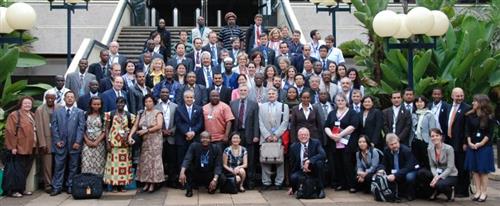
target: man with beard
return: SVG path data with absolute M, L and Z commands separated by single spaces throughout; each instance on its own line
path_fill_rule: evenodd
M 231 99 L 231 94 L 232 90 L 224 85 L 223 84 L 223 74 L 221 73 L 217 73 L 217 72 L 213 75 L 214 79 L 214 85 L 209 88 L 208 90 L 209 94 L 210 92 L 215 90 L 215 91 L 219 92 L 221 101 L 227 104 L 229 104 Z
M 219 34 L 220 34 L 219 39 L 223 44 L 223 48 L 225 48 L 229 50 L 231 50 L 232 45 L 231 44 L 233 39 L 238 38 L 241 40 L 239 41 L 244 41 L 244 36 L 245 34 L 237 24 L 236 26 L 236 22 L 237 16 L 232 12 L 228 12 L 225 16 L 225 20 L 227 23 L 227 25 L 223 27 Z
M 207 45 L 209 41 L 209 35 L 212 31 L 208 26 L 207 28 L 205 24 L 205 20 L 203 16 L 199 16 L 197 20 L 197 27 L 193 28 L 191 31 L 191 39 L 195 39 L 198 38 L 202 39 L 203 43 L 203 46 Z
M 254 78 L 255 86 L 249 93 L 248 98 L 258 103 L 259 105 L 263 103 L 267 102 L 267 94 L 268 88 L 263 85 L 264 81 L 264 74 L 260 73 L 256 73 Z
M 203 110 L 204 122 L 205 130 L 211 134 L 212 138 L 212 143 L 217 144 L 221 152 L 225 147 L 228 142 L 229 134 L 231 130 L 232 120 L 235 119 L 231 111 L 231 108 L 225 103 L 220 101 L 220 94 L 216 91 L 210 91 L 210 102 L 203 106 Z

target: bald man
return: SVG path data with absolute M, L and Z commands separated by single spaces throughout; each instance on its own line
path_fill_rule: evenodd
M 452 90 L 451 99 L 452 97 L 453 102 L 449 110 L 446 131 L 442 131 L 446 135 L 445 142 L 453 147 L 455 154 L 455 164 L 458 171 L 458 180 L 456 190 L 456 197 L 469 197 L 469 188 L 470 182 L 469 173 L 465 170 L 464 166 L 466 143 L 465 133 L 466 121 L 466 113 L 472 108 L 464 102 L 464 91 L 460 88 L 457 87 Z
M 108 112 L 112 111 L 116 109 L 116 101 L 117 97 L 123 97 L 127 99 L 127 103 L 128 105 L 128 101 L 127 96 L 128 98 L 127 92 L 123 90 L 124 85 L 124 81 L 122 77 L 118 76 L 113 79 L 113 88 L 110 89 L 105 91 L 102 95 L 103 103 L 103 110 L 104 112 Z M 128 111 L 128 107 L 129 106 L 125 105 L 125 111 Z

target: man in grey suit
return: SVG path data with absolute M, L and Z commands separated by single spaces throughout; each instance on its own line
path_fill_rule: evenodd
M 65 106 L 58 109 L 52 116 L 52 121 L 51 126 L 52 134 L 51 151 L 54 155 L 54 160 L 55 164 L 52 185 L 52 191 L 50 195 L 53 196 L 57 195 L 61 193 L 66 169 L 68 169 L 66 181 L 64 185 L 68 187 L 66 191 L 71 195 L 72 180 L 77 171 L 79 164 L 79 160 L 83 141 L 85 122 L 84 111 L 76 107 L 75 102 L 75 95 L 73 91 L 68 91 L 65 95 Z
M 256 73 L 254 79 L 255 84 L 255 88 L 254 88 L 251 90 L 249 92 L 248 98 L 252 100 L 257 102 L 259 105 L 268 101 L 267 99 L 267 95 L 268 89 L 263 85 L 264 81 L 264 74 L 260 73 Z
M 162 133 L 164 142 L 163 143 L 163 148 L 162 157 L 164 168 L 165 175 L 168 175 L 167 185 L 171 186 L 176 186 L 177 180 L 177 175 L 179 174 L 180 170 L 177 163 L 176 155 L 177 153 L 175 145 L 175 133 L 176 127 L 174 123 L 174 117 L 177 105 L 169 100 L 169 92 L 170 92 L 168 88 L 162 88 L 160 92 L 160 99 L 158 103 L 155 107 L 156 110 L 162 111 L 164 120 L 163 122 Z
M 208 101 L 208 94 L 206 89 L 207 88 L 202 85 L 198 84 L 196 84 L 196 74 L 193 72 L 189 72 L 187 75 L 187 82 L 184 86 L 180 87 L 176 93 L 177 94 L 175 98 L 177 104 L 184 104 L 184 100 L 183 97 L 184 91 L 188 90 L 192 90 L 194 93 L 194 97 L 195 99 L 194 104 L 201 106 L 204 106 Z
M 65 87 L 69 89 L 75 93 L 76 99 L 81 96 L 85 95 L 89 92 L 89 88 L 88 86 L 89 82 L 96 79 L 95 75 L 87 72 L 88 64 L 88 60 L 84 58 L 82 58 L 79 62 L 79 71 L 76 71 L 68 74 L 66 79 L 65 86 Z
M 281 137 L 287 128 L 289 120 L 289 110 L 288 105 L 281 103 L 277 101 L 278 97 L 278 92 L 276 88 L 269 88 L 268 93 L 268 99 L 269 101 L 261 105 L 259 111 L 260 144 L 268 142 L 282 142 Z M 264 188 L 262 189 L 267 190 L 270 188 L 272 182 L 271 177 L 271 171 L 272 165 L 268 164 L 261 164 L 262 170 L 262 181 Z M 280 190 L 282 189 L 282 185 L 284 178 L 284 163 L 276 165 L 277 174 L 274 183 L 277 189 Z
M 240 135 L 242 140 L 242 145 L 246 147 L 248 154 L 248 158 L 247 183 L 248 189 L 253 189 L 255 185 L 254 181 L 256 164 L 258 161 L 258 148 L 260 140 L 259 135 L 259 105 L 254 101 L 248 98 L 247 98 L 249 90 L 247 85 L 242 85 L 238 88 L 240 96 L 240 99 L 231 101 L 230 104 L 231 110 L 235 118 L 235 122 L 233 125 L 233 131 L 237 131 Z

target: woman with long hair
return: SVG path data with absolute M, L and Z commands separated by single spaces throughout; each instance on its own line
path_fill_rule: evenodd
M 179 82 L 182 85 L 186 84 L 185 83 L 187 72 L 187 66 L 182 63 L 181 63 L 176 66 L 175 75 L 175 80 Z
M 276 57 L 280 54 L 279 50 L 279 46 L 282 41 L 282 39 L 281 30 L 278 28 L 273 28 L 269 33 L 269 39 L 268 46 L 269 48 L 274 50 L 276 55 Z
M 273 86 L 273 84 L 274 76 L 278 76 L 277 75 L 276 69 L 274 65 L 267 65 L 265 69 L 265 74 L 264 72 L 265 78 L 264 85 L 268 88 L 274 87 Z
M 296 68 L 293 66 L 288 66 L 284 77 L 282 81 L 282 86 L 280 87 L 284 90 L 286 90 L 290 87 L 296 87 L 295 81 L 295 77 L 297 73 Z
M 155 58 L 152 62 L 152 71 L 147 74 L 146 79 L 146 86 L 150 87 L 148 88 L 153 88 L 165 78 L 164 76 L 164 72 L 165 64 L 163 60 L 159 58 Z
M 136 66 L 132 61 L 128 60 L 125 67 L 126 73 L 122 75 L 124 82 L 127 86 L 129 88 L 133 88 L 136 82 Z
M 82 156 L 82 162 L 81 169 L 82 173 L 91 173 L 103 176 L 106 162 L 105 134 L 105 129 L 104 114 L 102 110 L 102 99 L 99 97 L 91 97 L 89 104 L 89 111 L 86 115 L 86 124 L 84 136 L 84 143 L 81 156 Z
M 428 168 L 428 164 L 429 162 L 427 154 L 427 148 L 430 141 L 430 128 L 436 128 L 437 124 L 434 116 L 427 106 L 429 101 L 426 97 L 422 96 L 415 97 L 414 103 L 417 109 L 412 115 L 412 133 L 410 138 L 411 146 L 412 151 L 416 159 L 418 164 L 422 167 Z
M 383 114 L 381 110 L 375 107 L 375 101 L 374 97 L 370 96 L 364 96 L 361 102 L 363 109 L 360 114 L 361 116 L 360 120 L 362 121 L 360 125 L 361 126 L 360 130 L 361 134 L 368 135 L 370 139 L 373 146 L 381 150 L 383 150 L 385 142 L 382 137 L 383 121 Z
M 265 67 L 263 59 L 263 54 L 259 51 L 254 51 L 250 56 L 250 61 L 254 63 L 256 67 L 256 73 L 264 73 Z
M 370 139 L 365 135 L 361 135 L 358 139 L 358 150 L 355 155 L 356 159 L 357 171 L 356 181 L 357 179 L 358 188 L 362 189 L 363 191 L 367 193 L 370 191 L 371 181 L 373 176 L 381 167 L 383 155 L 382 151 L 372 146 Z
M 467 117 L 466 122 L 466 134 L 468 149 L 467 147 L 465 162 L 465 168 L 473 173 L 473 178 L 476 188 L 476 192 L 473 197 L 473 201 L 484 202 L 487 198 L 488 178 L 488 174 L 495 171 L 492 141 L 496 124 L 493 118 L 493 109 L 490 103 L 490 100 L 487 95 L 482 94 L 478 94 L 473 97 L 472 110 L 466 113 Z
M 364 87 L 361 83 L 361 82 L 358 71 L 354 68 L 351 68 L 347 70 L 347 75 L 352 82 L 353 88 L 353 89 L 357 89 L 361 91 L 362 96 L 364 96 Z

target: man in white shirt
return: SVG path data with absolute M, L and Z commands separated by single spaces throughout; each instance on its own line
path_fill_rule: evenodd
M 346 62 L 345 61 L 342 52 L 339 48 L 335 47 L 337 45 L 334 45 L 334 38 L 336 38 L 332 35 L 327 35 L 329 36 L 325 37 L 325 42 L 327 46 L 329 49 L 327 58 L 332 61 L 336 62 L 337 64 Z
M 315 29 L 310 32 L 310 36 L 312 41 L 308 44 L 311 46 L 311 56 L 317 59 L 319 59 L 319 50 L 320 46 L 325 44 L 325 42 L 323 41 L 321 41 L 321 35 L 319 31 Z
M 55 93 L 56 94 L 56 98 L 55 103 L 60 105 L 63 106 L 66 104 L 64 98 L 66 92 L 70 91 L 68 88 L 64 87 L 65 83 L 65 79 L 63 76 L 59 75 L 58 74 L 55 78 L 56 86 L 48 90 L 44 93 L 44 105 L 46 102 L 45 97 L 48 92 L 51 91 Z

